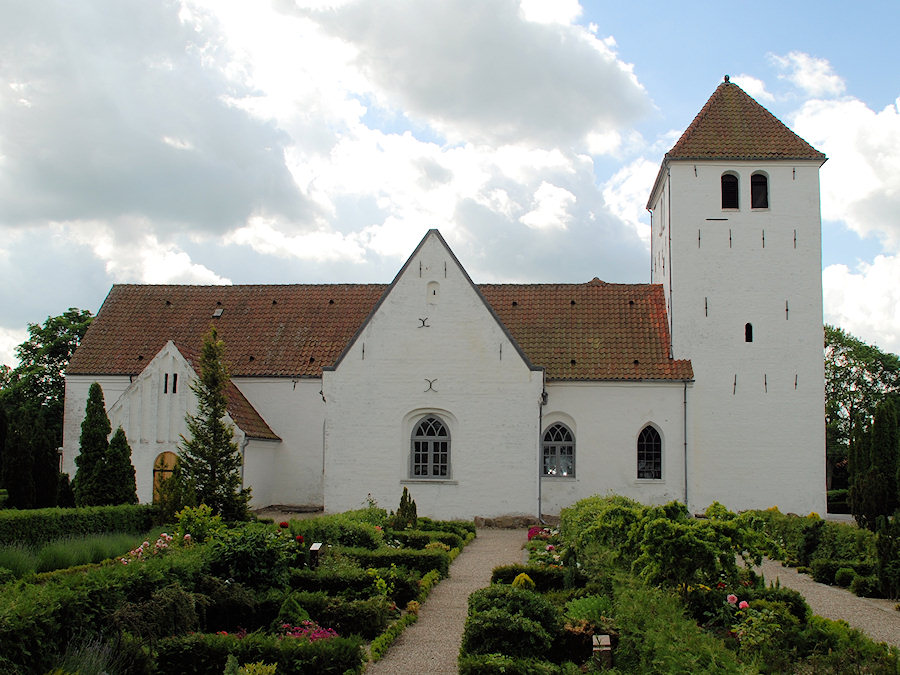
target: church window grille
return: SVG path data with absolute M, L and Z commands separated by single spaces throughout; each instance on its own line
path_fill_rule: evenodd
M 732 173 L 726 173 L 721 176 L 721 209 L 739 209 L 739 186 L 738 177 Z
M 432 415 L 424 418 L 416 425 L 412 433 L 411 442 L 411 478 L 433 478 L 440 479 L 449 478 L 450 436 L 448 428 L 441 419 L 436 416 Z
M 575 477 L 575 437 L 571 430 L 565 425 L 561 423 L 555 423 L 546 430 L 543 436 L 542 446 L 543 450 L 543 476 Z
M 762 173 L 754 173 L 751 177 L 751 209 L 766 209 L 769 207 L 768 200 L 768 180 L 766 175 Z
M 640 432 L 637 443 L 637 478 L 660 480 L 662 476 L 662 446 L 660 433 L 653 427 L 648 425 Z

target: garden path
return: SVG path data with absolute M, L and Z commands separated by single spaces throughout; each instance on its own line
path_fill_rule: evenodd
M 804 596 L 814 613 L 830 619 L 842 619 L 877 641 L 900 647 L 900 613 L 894 609 L 897 601 L 859 597 L 845 589 L 816 582 L 807 575 L 800 574 L 793 568 L 783 567 L 779 561 L 765 559 L 760 567 L 756 568 L 756 573 L 762 573 L 765 577 L 767 584 L 779 579 L 782 586 L 787 586 L 798 591 Z
M 366 675 L 427 675 L 458 672 L 457 662 L 467 609 L 468 596 L 474 591 L 489 585 L 492 570 L 499 565 L 521 563 L 523 554 L 521 548 L 527 539 L 527 530 L 479 529 L 476 537 L 451 564 L 449 577 L 437 585 L 421 608 L 418 621 L 407 628 L 379 662 L 367 666 Z

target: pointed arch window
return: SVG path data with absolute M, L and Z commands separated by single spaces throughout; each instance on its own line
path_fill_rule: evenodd
M 661 437 L 658 431 L 652 426 L 648 425 L 642 429 L 639 435 L 637 445 L 637 479 L 662 480 L 662 468 Z
M 440 479 L 449 477 L 450 437 L 448 426 L 436 415 L 429 415 L 418 422 L 414 427 L 411 438 L 411 478 L 433 478 Z
M 768 177 L 763 173 L 754 173 L 751 177 L 751 209 L 766 209 L 769 207 L 768 198 Z
M 543 454 L 543 476 L 575 477 L 575 437 L 570 428 L 561 423 L 555 423 L 545 431 L 542 442 Z
M 721 177 L 721 209 L 739 209 L 739 183 L 737 175 L 730 173 L 724 173 Z

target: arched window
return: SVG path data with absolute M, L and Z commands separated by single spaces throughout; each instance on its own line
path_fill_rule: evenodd
M 411 478 L 449 478 L 450 437 L 448 428 L 440 418 L 432 415 L 424 418 L 414 427 L 411 438 Z
M 753 342 L 753 328 L 751 323 L 745 323 L 745 342 Z
M 661 439 L 659 432 L 653 427 L 648 425 L 639 434 L 637 445 L 637 479 L 653 479 L 660 480 L 662 476 L 661 466 L 662 462 Z
M 768 183 L 767 176 L 762 173 L 754 173 L 751 177 L 751 209 L 768 209 Z
M 734 174 L 730 173 L 726 173 L 721 176 L 721 209 L 739 209 L 739 188 L 738 177 Z
M 543 476 L 554 476 L 575 477 L 575 442 L 574 435 L 568 427 L 561 423 L 555 423 L 546 430 L 543 436 L 542 446 L 543 450 Z
M 178 460 L 177 455 L 172 452 L 164 452 L 158 455 L 154 463 L 153 474 L 153 502 L 156 503 L 160 500 L 160 489 L 163 482 L 171 477 Z

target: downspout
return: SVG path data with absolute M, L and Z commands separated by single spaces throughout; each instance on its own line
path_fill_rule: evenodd
M 687 431 L 687 387 L 688 381 L 684 379 L 683 384 L 683 446 L 684 474 L 684 503 L 686 508 L 688 508 L 688 499 L 689 495 L 688 488 L 688 454 Z
M 543 464 L 542 441 L 542 417 L 543 407 L 547 402 L 548 396 L 544 386 L 542 383 L 542 392 L 540 396 L 538 409 L 539 415 L 537 454 L 538 463 L 537 470 L 538 485 L 537 496 L 537 519 L 541 524 L 545 524 L 542 515 L 542 490 Z
M 672 287 L 672 278 L 673 256 L 672 252 L 671 219 L 671 174 L 670 169 L 667 165 L 666 172 L 666 191 L 667 207 L 666 211 L 668 248 L 668 259 L 669 305 L 668 309 L 669 319 L 669 352 L 674 358 L 672 342 L 674 338 L 673 334 L 674 328 L 674 301 Z
M 241 489 L 243 490 L 245 486 L 244 485 L 245 459 L 245 452 L 246 448 L 249 443 L 249 438 L 245 432 L 242 442 L 241 443 L 240 450 L 242 459 L 241 464 Z

